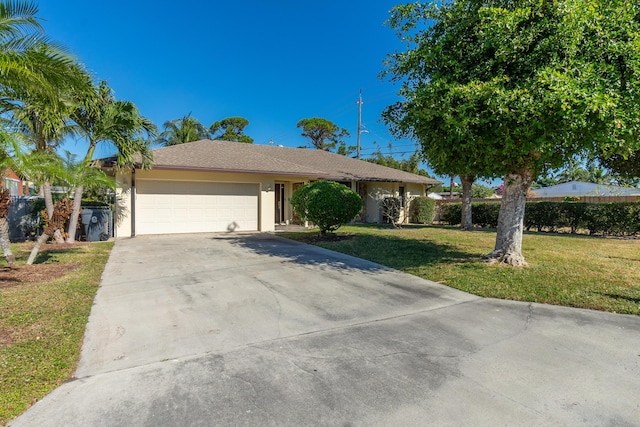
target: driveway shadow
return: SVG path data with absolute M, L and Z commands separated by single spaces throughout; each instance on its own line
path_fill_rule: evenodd
M 338 269 L 355 269 L 369 271 L 380 271 L 392 269 L 403 270 L 423 266 L 444 263 L 455 263 L 459 264 L 477 262 L 481 259 L 479 255 L 460 251 L 452 246 L 414 239 L 409 239 L 386 235 L 356 235 L 334 241 L 317 241 L 310 244 L 277 236 L 266 234 L 245 236 L 236 236 L 230 238 L 234 244 L 250 250 L 255 253 L 276 257 L 284 258 L 291 262 L 310 265 L 324 265 Z M 300 233 L 301 237 L 307 233 Z
M 225 237 L 230 243 L 248 250 L 256 254 L 279 258 L 281 262 L 290 262 L 298 264 L 323 267 L 340 270 L 361 270 L 370 272 L 390 270 L 388 267 L 348 255 L 325 250 L 324 248 L 269 234 L 256 234 L 254 235 L 239 235 L 231 237 Z

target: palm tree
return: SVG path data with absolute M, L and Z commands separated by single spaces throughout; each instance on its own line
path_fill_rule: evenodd
M 23 152 L 19 144 L 10 134 L 3 132 L 2 135 L 3 144 L 1 150 L 2 163 L 1 168 L 10 168 L 20 176 L 41 186 L 45 182 L 56 182 L 57 177 L 63 174 L 63 170 L 60 160 L 57 155 L 50 151 L 32 151 L 27 153 Z M 5 258 L 11 267 L 15 264 L 15 260 L 9 246 L 9 230 L 6 221 L 6 216 L 0 212 L 0 244 Z M 9 194 L 2 194 L 0 198 L 0 207 L 8 206 L 6 198 Z M 60 227 L 51 229 L 53 234 Z M 53 218 L 53 214 L 48 214 L 49 218 Z
M 38 152 L 52 152 L 61 140 L 73 131 L 67 121 L 68 113 L 63 102 L 48 103 L 48 99 L 24 99 L 11 111 L 14 126 Z M 41 193 L 44 198 L 47 214 L 51 218 L 53 214 L 54 205 L 51 190 L 51 181 L 43 181 L 41 188 Z M 56 233 L 56 240 L 61 243 L 65 240 L 60 233 Z
M 578 159 L 572 158 L 567 164 L 563 170 L 555 177 L 558 181 L 558 183 L 564 183 L 574 181 L 587 181 L 589 177 L 589 172 L 581 166 Z
M 189 113 L 183 118 L 167 121 L 163 125 L 164 129 L 158 136 L 156 143 L 166 146 L 170 146 L 210 138 L 210 131 Z
M 8 264 L 12 269 L 15 265 L 15 257 L 11 251 L 9 235 L 9 225 L 7 219 L 11 198 L 10 192 L 5 188 L 0 189 L 0 247 L 3 253 L 3 255 Z M 0 168 L 3 171 L 12 166 L 12 158 L 8 152 L 8 146 L 13 142 L 8 134 L 4 132 L 0 132 Z
M 612 177 L 606 170 L 602 168 L 597 165 L 595 159 L 591 159 L 587 162 L 588 182 L 605 185 L 610 185 L 612 181 Z
M 92 87 L 90 74 L 60 45 L 50 41 L 46 38 L 36 16 L 38 9 L 34 2 L 5 0 L 0 2 L 0 79 L 0 114 L 10 112 L 15 127 L 26 135 L 37 151 L 52 150 L 72 129 L 68 124 L 69 115 L 75 98 Z M 53 216 L 53 203 L 49 182 L 45 182 L 42 188 L 48 215 Z M 57 232 L 55 237 L 59 242 L 63 241 L 61 233 Z
M 116 163 L 119 169 L 133 167 L 136 163 L 135 155 L 141 155 L 143 169 L 151 168 L 152 158 L 148 142 L 155 134 L 157 129 L 153 122 L 140 114 L 139 110 L 132 102 L 116 100 L 106 82 L 102 81 L 89 93 L 83 97 L 75 108 L 71 116 L 79 133 L 89 141 L 87 152 L 82 162 L 84 168 L 89 167 L 98 144 L 102 142 L 112 144 L 117 150 Z M 67 243 L 73 243 L 75 239 L 75 232 L 81 205 L 81 200 L 84 189 L 81 181 L 75 186 L 73 211 L 69 223 Z
M 36 258 L 41 246 L 48 240 L 55 231 L 61 228 L 72 209 L 72 203 L 67 197 L 62 199 L 58 200 L 54 206 L 54 212 L 52 217 L 50 217 L 48 223 L 44 229 L 42 235 L 38 237 L 26 263 L 28 265 L 32 265 Z
M 10 109 L 15 105 L 17 99 L 28 93 L 54 100 L 58 98 L 58 86 L 67 85 L 75 86 L 85 78 L 82 74 L 71 75 L 68 68 L 77 62 L 63 46 L 50 40 L 46 37 L 37 17 L 38 8 L 34 2 L 28 1 L 13 1 L 5 0 L 0 2 L 0 74 L 2 78 L 0 82 L 0 113 Z
M 76 156 L 66 150 L 66 155 L 63 161 L 64 170 L 60 177 L 64 186 L 69 189 L 74 189 L 74 197 L 69 218 L 67 243 L 74 243 L 78 225 L 78 219 L 80 212 L 82 193 L 85 189 L 90 190 L 102 188 L 106 188 L 115 189 L 115 183 L 113 178 L 108 176 L 104 171 L 84 161 L 76 162 Z
M 38 184 L 42 184 L 46 182 L 60 184 L 69 189 L 79 185 L 86 188 L 103 187 L 115 188 L 114 181 L 98 168 L 86 165 L 82 162 L 75 162 L 73 156 L 67 152 L 66 160 L 61 159 L 58 155 L 51 151 L 39 151 L 35 150 L 29 153 L 24 153 L 14 144 L 13 162 L 12 167 L 19 171 L 21 175 Z M 63 226 L 72 213 L 73 205 L 67 195 L 54 204 L 53 214 L 48 215 L 48 221 L 42 235 L 38 237 L 27 261 L 27 265 L 33 264 L 42 245 Z

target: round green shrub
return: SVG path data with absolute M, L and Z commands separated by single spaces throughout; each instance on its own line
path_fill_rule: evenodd
M 321 234 L 335 231 L 341 226 L 350 222 L 358 215 L 362 208 L 362 200 L 359 195 L 344 185 L 331 181 L 317 181 L 300 186 L 292 195 L 291 204 L 300 218 L 314 224 L 320 228 Z
M 413 199 L 411 203 L 411 222 L 418 224 L 431 224 L 433 220 L 435 212 L 436 205 L 436 201 L 428 197 L 420 196 Z

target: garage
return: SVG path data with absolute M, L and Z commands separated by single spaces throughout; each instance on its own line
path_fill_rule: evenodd
M 153 180 L 140 178 L 136 183 L 135 218 L 136 235 L 236 231 L 258 231 L 258 184 L 248 183 L 233 183 Z

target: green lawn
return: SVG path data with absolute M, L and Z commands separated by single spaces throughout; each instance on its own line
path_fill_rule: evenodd
M 15 271 L 4 267 L 0 272 L 0 425 L 4 425 L 69 378 L 75 370 L 89 314 L 99 282 L 113 243 L 80 244 L 61 248 L 54 246 L 44 247 L 33 266 L 23 266 L 33 243 L 11 245 L 20 265 Z
M 369 260 L 481 296 L 552 304 L 630 314 L 640 315 L 640 239 L 620 239 L 540 233 L 525 233 L 522 250 L 530 267 L 518 268 L 482 263 L 480 259 L 494 248 L 496 230 L 480 230 L 464 232 L 452 227 L 430 226 L 407 226 L 399 230 L 368 225 L 342 227 L 337 235 L 353 235 L 349 238 L 327 241 L 316 239 L 317 232 L 278 234 L 284 237 L 308 242 L 322 247 Z

